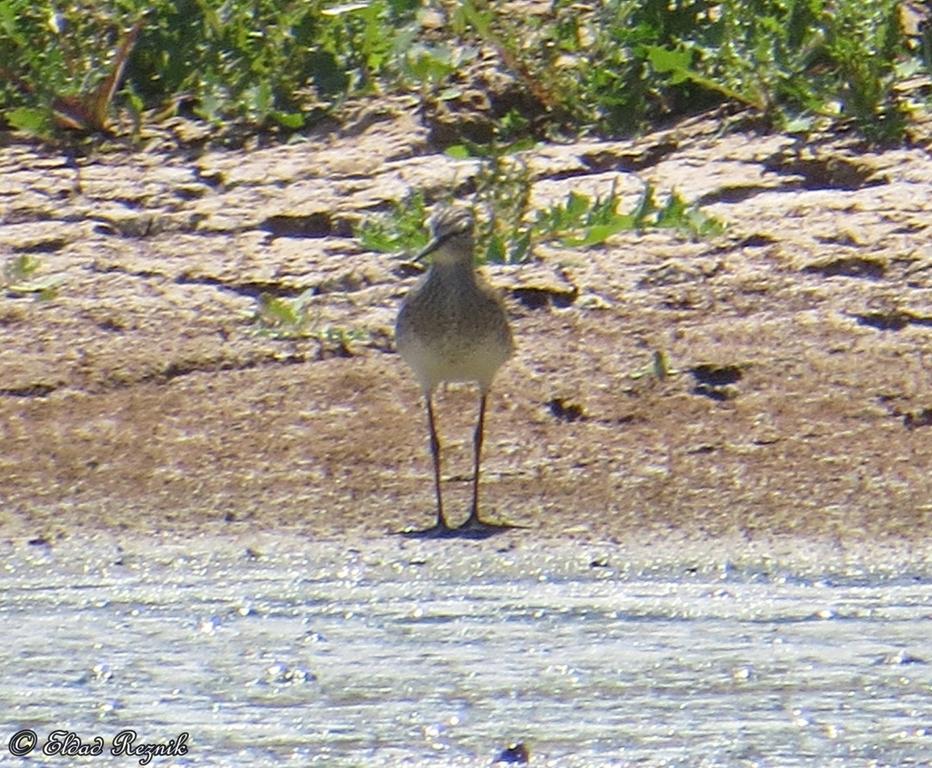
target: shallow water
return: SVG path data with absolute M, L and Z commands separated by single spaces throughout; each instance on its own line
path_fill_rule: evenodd
M 815 556 L 803 564 L 758 555 L 735 561 L 702 552 L 662 557 L 606 546 L 384 539 L 357 545 L 267 537 L 250 546 L 207 537 L 179 544 L 135 542 L 124 550 L 97 538 L 50 546 L 6 546 L 0 570 L 0 765 L 139 765 L 140 756 L 109 754 L 119 732 L 135 729 L 138 743 L 175 744 L 174 755 L 154 756 L 151 766 L 278 766 L 489 765 L 510 741 L 528 744 L 532 766 L 932 766 L 932 571 L 927 560 L 877 563 Z M 72 733 L 88 749 L 99 735 L 103 754 L 84 758 L 41 754 L 56 729 Z M 31 729 L 38 743 L 26 758 L 10 756 L 10 737 Z

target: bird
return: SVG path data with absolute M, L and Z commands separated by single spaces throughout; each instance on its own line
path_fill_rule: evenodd
M 427 412 L 436 501 L 436 524 L 418 533 L 441 535 L 459 530 L 492 531 L 516 526 L 504 523 L 489 523 L 481 519 L 479 512 L 480 465 L 487 400 L 496 373 L 514 353 L 515 346 L 504 303 L 498 292 L 475 270 L 475 219 L 471 210 L 461 204 L 441 207 L 429 220 L 431 239 L 414 260 L 431 258 L 426 272 L 404 298 L 397 317 L 395 331 L 397 349 L 420 383 Z M 468 519 L 458 528 L 450 527 L 444 514 L 441 484 L 441 451 L 433 405 L 433 395 L 438 385 L 444 382 L 473 382 L 478 385 L 479 406 L 473 441 L 472 502 Z

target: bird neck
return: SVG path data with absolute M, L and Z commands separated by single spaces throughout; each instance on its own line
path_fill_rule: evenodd
M 445 281 L 449 280 L 475 282 L 476 278 L 475 271 L 471 256 L 465 259 L 462 254 L 457 254 L 455 258 L 435 258 L 430 267 L 429 275 L 436 279 Z

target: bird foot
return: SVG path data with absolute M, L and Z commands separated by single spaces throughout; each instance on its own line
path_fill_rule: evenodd
M 434 525 L 424 529 L 406 529 L 398 532 L 398 534 L 407 538 L 428 539 L 456 537 L 458 529 L 450 527 L 444 522 L 438 522 Z
M 426 529 L 406 529 L 397 533 L 407 538 L 420 539 L 448 539 L 453 538 L 475 540 L 481 540 L 506 531 L 516 529 L 527 529 L 527 526 L 503 522 L 484 522 L 475 515 L 471 515 L 467 521 L 458 527 L 451 527 L 442 521 Z
M 476 513 L 472 513 L 465 523 L 464 523 L 455 530 L 465 538 L 485 538 L 508 530 L 523 529 L 527 529 L 528 526 L 520 525 L 507 522 L 489 522 L 481 520 Z

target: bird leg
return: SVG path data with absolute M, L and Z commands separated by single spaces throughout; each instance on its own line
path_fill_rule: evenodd
M 471 510 L 468 520 L 457 530 L 464 531 L 472 531 L 474 535 L 485 536 L 491 535 L 497 531 L 524 527 L 506 522 L 496 523 L 489 523 L 480 519 L 478 508 L 479 483 L 480 479 L 480 464 L 484 435 L 484 419 L 487 402 L 487 393 L 483 391 L 480 394 L 479 412 L 478 419 L 474 434 L 474 466 Z
M 435 489 L 437 508 L 437 520 L 434 528 L 440 532 L 449 529 L 443 513 L 443 508 L 441 484 L 441 447 L 435 424 L 435 419 L 432 404 L 432 392 L 426 392 L 425 397 L 430 433 L 430 447 L 433 461 Z
M 484 418 L 487 400 L 486 392 L 480 392 L 480 398 L 478 419 L 474 434 L 474 466 L 471 509 L 469 517 L 464 526 L 468 527 L 484 525 L 479 517 L 478 505 L 481 453 L 484 436 Z

